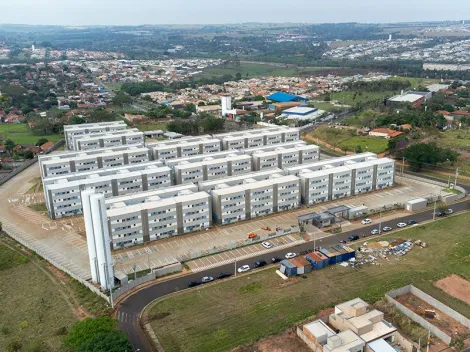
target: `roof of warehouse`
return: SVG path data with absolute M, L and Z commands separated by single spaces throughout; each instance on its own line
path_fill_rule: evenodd
M 277 92 L 268 96 L 268 99 L 273 101 L 280 102 L 289 102 L 299 100 L 303 100 L 305 101 L 309 99 L 303 97 L 286 93 L 282 92 Z

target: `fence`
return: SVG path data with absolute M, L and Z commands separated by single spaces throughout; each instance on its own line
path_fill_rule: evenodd
M 88 288 L 93 292 L 105 299 L 110 304 L 110 298 L 103 293 L 96 287 L 87 281 L 73 273 L 55 260 L 51 258 L 45 253 L 41 250 L 35 247 L 31 244 L 25 241 L 21 238 L 13 233 L 13 229 L 7 224 L 3 223 L 3 231 L 10 237 L 22 245 L 35 253 L 49 262 L 57 268 L 64 272 L 73 278 L 81 283 Z
M 215 246 L 212 248 L 205 250 L 200 250 L 177 256 L 176 258 L 179 262 L 183 262 L 218 253 L 257 243 L 258 243 L 274 238 L 286 235 L 293 233 L 299 233 L 300 231 L 299 226 L 293 226 L 287 229 L 282 229 L 278 231 L 263 235 L 253 239 L 248 239 L 236 241 L 225 245 L 219 246 Z
M 407 285 L 407 286 L 394 290 L 385 295 L 385 297 L 389 303 L 393 304 L 398 310 L 423 327 L 428 330 L 448 345 L 452 343 L 452 338 L 437 327 L 395 300 L 396 297 L 410 293 L 451 317 L 458 322 L 466 327 L 470 327 L 470 320 L 454 310 L 415 287 L 411 285 Z
M 405 173 L 399 176 L 405 178 L 406 178 L 421 182 L 424 182 L 436 185 L 444 188 L 448 188 L 448 183 L 429 179 Z M 461 199 L 465 197 L 467 193 L 465 189 L 460 186 L 456 185 L 454 185 L 454 189 L 462 193 L 456 195 L 452 195 L 453 199 L 450 201 L 453 201 Z M 458 197 L 453 197 L 453 196 L 457 196 Z
M 2 185 L 12 178 L 18 174 L 38 161 L 38 156 L 35 156 L 34 158 L 24 162 L 22 165 L 14 169 L 8 174 L 0 180 L 0 185 Z M 47 154 L 55 150 L 61 146 L 64 145 L 64 141 L 62 140 L 53 145 L 50 149 L 45 152 Z

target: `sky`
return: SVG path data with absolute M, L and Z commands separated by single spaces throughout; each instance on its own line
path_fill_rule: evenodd
M 299 0 L 292 2 L 285 0 L 120 0 L 0 0 L 0 23 L 23 24 L 68 25 L 130 25 L 153 24 L 216 24 L 254 22 L 289 22 L 300 23 L 362 22 L 375 23 L 449 20 L 463 20 L 462 16 L 470 17 L 470 0 L 335 0 L 331 1 L 319 0 Z

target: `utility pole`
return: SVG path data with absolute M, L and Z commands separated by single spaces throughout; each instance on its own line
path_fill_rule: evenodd
M 434 204 L 433 216 L 433 220 L 435 220 L 436 214 L 436 207 L 437 203 L 437 199 L 436 197 Z
M 134 276 L 134 282 L 136 279 L 136 264 L 134 263 L 132 267 L 133 268 Z
M 457 166 L 455 177 L 455 181 L 454 186 L 457 186 L 457 182 L 459 173 L 459 169 Z
M 382 225 L 381 210 L 379 213 L 379 236 L 381 233 L 382 229 Z
M 429 352 L 430 338 L 430 331 L 428 331 L 427 347 L 426 351 Z
M 235 278 L 237 275 L 237 258 L 234 254 L 235 258 L 234 267 Z
M 403 155 L 402 166 L 402 176 L 403 178 L 405 163 L 405 158 Z
M 450 188 L 450 176 L 451 176 L 449 173 L 448 182 L 448 188 Z

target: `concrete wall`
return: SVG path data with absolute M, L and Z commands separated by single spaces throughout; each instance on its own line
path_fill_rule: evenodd
M 450 344 L 452 340 L 451 337 L 426 320 L 403 305 L 394 299 L 396 297 L 408 293 L 412 293 L 412 285 L 409 285 L 393 291 L 392 291 L 385 295 L 386 300 L 390 303 L 394 305 L 399 311 L 429 331 L 440 339 L 446 344 Z
M 413 352 L 417 351 L 417 349 L 412 342 L 407 339 L 397 332 L 395 332 L 395 342 L 399 343 L 402 349 L 406 352 Z
M 157 278 L 158 277 L 173 273 L 181 271 L 183 268 L 182 264 L 178 262 L 178 263 L 171 264 L 167 266 L 153 270 L 153 274 L 154 272 Z
M 303 342 L 307 344 L 307 346 L 315 352 L 322 352 L 323 350 L 323 349 L 319 347 L 312 341 L 307 337 L 300 327 L 296 327 L 296 332 L 298 336 Z

